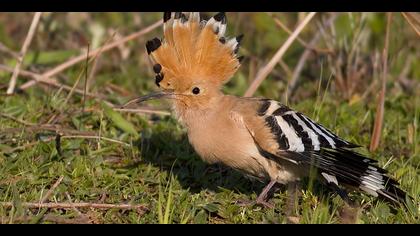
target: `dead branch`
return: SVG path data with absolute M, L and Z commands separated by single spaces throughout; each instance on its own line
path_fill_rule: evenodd
M 128 204 L 117 204 L 95 203 L 83 203 L 85 202 L 71 203 L 66 202 L 60 203 L 46 203 L 28 202 L 25 202 L 21 203 L 22 207 L 31 208 L 39 208 L 62 209 L 72 209 L 73 207 L 78 208 L 86 208 L 109 209 L 117 209 L 136 210 L 140 210 L 147 211 L 148 209 L 146 205 L 142 204 L 134 204 L 136 205 Z M 10 208 L 14 206 L 13 202 L 0 202 L 0 206 L 7 208 Z
M 40 219 L 43 221 L 52 222 L 60 224 L 87 224 L 92 222 L 84 217 L 81 217 L 69 218 L 58 216 L 51 214 L 47 214 Z M 17 217 L 12 219 L 9 217 L 3 217 L 3 216 L 0 218 L 2 223 L 3 222 L 24 223 L 30 222 L 37 216 L 25 216 Z
M 136 32 L 118 40 L 91 51 L 87 56 L 89 57 L 95 57 L 101 53 L 108 51 L 116 47 L 129 41 L 133 40 L 150 32 L 161 25 L 163 23 L 161 19 L 153 24 L 140 31 Z M 85 60 L 87 55 L 83 52 L 82 54 L 65 62 L 46 72 L 42 74 L 42 78 L 49 78 L 63 71 L 76 64 Z M 26 89 L 34 85 L 38 81 L 29 81 L 19 87 L 22 89 Z
M 6 93 L 9 94 L 13 94 L 14 92 L 17 80 L 24 57 L 27 51 L 36 31 L 38 24 L 42 14 L 41 12 L 36 12 L 34 15 L 32 22 L 30 26 L 29 30 L 22 47 L 19 55 L 11 78 L 9 82 L 9 86 Z
M 24 70 L 20 70 L 20 75 L 26 77 L 31 78 L 38 82 L 59 88 L 63 88 L 64 90 L 69 91 L 73 88 L 72 87 L 67 85 L 62 84 L 55 80 L 50 78 L 47 78 L 39 74 L 29 71 Z M 87 92 L 85 96 L 91 97 L 98 98 L 102 99 L 104 97 L 100 95 Z M 13 69 L 5 65 L 0 65 L 0 70 L 7 71 L 12 71 Z M 74 92 L 79 94 L 83 94 L 83 90 L 77 89 L 75 89 Z
M 402 12 L 403 13 L 401 13 L 406 20 L 412 28 L 417 34 L 419 37 L 420 35 L 420 29 L 417 28 L 414 21 L 418 20 L 413 16 L 411 14 Z M 417 24 L 419 24 L 418 21 Z
M 308 43 L 298 36 L 297 36 L 296 40 L 304 47 L 308 50 L 316 51 L 318 53 L 331 53 L 331 50 L 327 49 L 320 49 L 315 47 L 315 45 L 311 45 L 311 41 L 310 43 Z M 274 14 L 270 13 L 268 13 L 273 19 L 276 24 L 277 25 L 286 32 L 290 35 L 293 33 L 290 29 L 279 20 Z
M 312 50 L 311 48 L 315 47 L 316 44 L 319 40 L 321 36 L 322 31 L 318 31 L 309 43 L 303 54 L 301 56 L 294 70 L 291 78 L 288 84 L 288 87 L 285 93 L 285 98 L 283 99 L 287 102 L 290 95 L 294 90 L 297 84 L 306 61 L 309 57 L 311 54 Z M 337 16 L 337 14 L 333 14 L 327 21 L 324 26 L 326 28 L 330 26 L 335 20 Z
M 370 144 L 370 151 L 374 151 L 378 148 L 381 137 L 382 128 L 383 124 L 384 112 L 384 107 L 386 88 L 386 78 L 388 74 L 388 56 L 389 38 L 391 21 L 392 17 L 392 13 L 387 13 L 387 24 L 385 40 L 385 44 L 382 55 L 383 70 L 382 75 L 382 86 L 377 105 L 375 120 L 371 143 Z
M 41 200 L 40 203 L 43 203 L 48 200 L 51 195 L 52 195 L 54 191 L 62 181 L 64 177 L 65 176 L 60 176 L 59 178 L 47 192 Z
M 11 115 L 5 113 L 1 113 L 0 111 L 0 116 L 14 121 L 22 124 L 28 126 L 33 126 L 37 124 L 32 123 L 16 118 Z
M 310 12 L 305 18 L 297 27 L 293 33 L 279 49 L 269 62 L 262 68 L 261 68 L 256 77 L 249 87 L 244 96 L 247 97 L 252 96 L 263 81 L 270 73 L 274 68 L 287 50 L 295 40 L 299 34 L 303 29 L 315 15 L 316 13 L 314 12 Z
M 63 136 L 60 138 L 67 139 L 79 139 L 77 138 L 84 139 L 98 139 L 110 142 L 121 144 L 126 146 L 130 146 L 130 144 L 114 139 L 104 137 L 100 136 L 92 136 L 74 135 L 66 135 L 68 136 Z

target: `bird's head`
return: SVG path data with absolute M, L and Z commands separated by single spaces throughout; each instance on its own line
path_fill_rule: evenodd
M 196 109 L 202 109 L 208 107 L 212 100 L 223 94 L 220 91 L 221 86 L 228 82 L 239 67 L 242 57 L 237 56 L 240 41 L 242 36 L 230 38 L 225 38 L 226 24 L 227 21 L 224 13 L 218 13 L 207 21 L 201 20 L 199 13 L 190 13 L 186 14 L 179 12 L 173 14 L 169 12 L 164 12 L 164 39 L 154 38 L 146 43 L 146 49 L 153 63 L 153 69 L 156 74 L 156 84 L 162 91 L 142 97 L 140 101 L 159 98 L 170 98 L 174 103 L 177 110 Z

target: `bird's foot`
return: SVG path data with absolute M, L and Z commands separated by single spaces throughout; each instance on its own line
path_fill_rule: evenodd
M 246 199 L 238 200 L 237 199 L 236 204 L 243 207 L 255 206 L 256 205 L 263 206 L 263 207 L 271 209 L 274 208 L 274 204 L 271 203 L 263 199 L 256 198 L 258 199 L 254 200 L 244 200 Z
M 267 199 L 269 199 L 269 193 L 273 186 L 277 183 L 275 180 L 271 180 L 267 186 L 265 187 L 264 188 L 257 198 L 257 199 L 253 201 L 247 200 L 239 200 L 235 203 L 241 206 L 250 206 L 259 205 L 270 209 L 274 208 L 274 204 L 270 203 Z
M 274 208 L 274 204 L 269 202 L 270 201 L 263 200 L 259 200 L 257 197 L 256 204 L 259 205 L 260 205 L 267 208 L 272 209 Z

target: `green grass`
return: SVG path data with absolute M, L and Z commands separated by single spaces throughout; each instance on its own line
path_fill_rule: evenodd
M 90 124 L 92 130 L 97 130 L 101 126 L 102 136 L 125 141 L 128 145 L 99 141 L 100 149 L 97 140 L 75 139 L 63 139 L 61 143 L 61 156 L 57 153 L 55 141 L 47 138 L 55 138 L 54 133 L 42 132 L 28 133 L 23 126 L 8 119 L 1 118 L 1 129 L 16 127 L 16 132 L 2 133 L 2 140 L 0 159 L 0 191 L 1 201 L 28 202 L 38 202 L 59 176 L 64 176 L 64 181 L 56 188 L 52 202 L 67 202 L 66 192 L 76 202 L 97 202 L 105 195 L 105 203 L 122 203 L 145 204 L 150 211 L 140 216 L 135 210 L 101 210 L 97 209 L 81 210 L 86 214 L 95 218 L 98 222 L 145 223 L 239 223 L 286 222 L 286 207 L 287 191 L 282 189 L 275 194 L 272 200 L 276 209 L 265 209 L 257 206 L 241 207 L 234 203 L 238 200 L 255 199 L 263 185 L 249 181 L 240 174 L 224 167 L 208 165 L 202 162 L 189 145 L 183 129 L 170 117 L 163 117 L 151 124 L 147 124 L 147 117 L 139 116 L 124 116 L 128 121 L 134 124 L 141 137 L 137 140 L 118 128 L 111 118 L 106 116 L 101 120 L 101 110 L 78 117 L 67 117 L 65 121 L 72 127 L 77 130 L 74 120 L 82 119 L 85 127 Z M 371 155 L 383 166 L 390 158 L 394 159 L 387 167 L 393 177 L 401 182 L 401 187 L 414 197 L 414 207 L 409 212 L 399 207 L 393 214 L 389 205 L 362 194 L 353 194 L 352 197 L 362 202 L 364 209 L 358 213 L 357 222 L 372 223 L 418 223 L 418 196 L 420 196 L 419 153 L 414 153 L 414 145 L 407 142 L 407 126 L 412 124 L 415 110 L 400 110 L 398 106 L 388 104 L 385 119 L 384 133 L 381 149 Z M 329 96 L 325 100 L 319 120 L 342 136 L 362 145 L 368 143 L 370 135 L 369 122 L 373 112 L 358 104 L 351 106 L 342 103 L 338 108 Z M 313 191 L 306 191 L 307 184 L 304 183 L 300 202 L 293 211 L 299 216 L 301 223 L 338 223 L 341 218 L 339 211 L 345 205 L 340 198 L 317 185 Z M 21 97 L 2 98 L 1 110 L 18 117 L 34 122 L 46 112 L 44 102 L 30 96 L 28 101 Z M 20 208 L 18 203 L 15 209 L 0 208 L 0 215 L 17 217 L 22 215 L 37 216 L 40 211 Z M 296 108 L 306 113 L 312 113 L 312 100 L 296 105 Z M 50 213 L 71 218 L 75 216 L 74 210 L 49 210 Z M 6 150 L 25 145 L 30 140 L 35 140 L 35 145 L 18 151 L 10 152 Z M 400 97 L 401 104 L 411 103 L 409 97 Z M 358 118 L 363 117 L 368 113 L 368 118 L 363 120 Z M 44 136 L 47 142 L 37 137 Z
M 82 214 L 94 223 L 288 223 L 293 215 L 298 223 L 340 223 L 352 218 L 351 222 L 362 223 L 419 223 L 420 169 L 419 119 L 420 115 L 420 104 L 419 95 L 407 93 L 396 85 L 391 77 L 385 105 L 384 125 L 379 149 L 372 153 L 361 147 L 359 151 L 380 162 L 413 198 L 413 202 L 408 202 L 408 209 L 392 206 L 367 195 L 351 192 L 351 197 L 362 205 L 355 214 L 350 211 L 339 197 L 317 183 L 303 181 L 299 197 L 291 210 L 287 205 L 289 194 L 287 188 L 280 188 L 271 199 L 274 209 L 257 206 L 240 206 L 237 201 L 255 199 L 265 185 L 247 179 L 241 174 L 223 166 L 207 164 L 201 161 L 188 142 L 184 128 L 171 116 L 118 113 L 109 108 L 101 102 L 91 99 L 86 100 L 86 111 L 82 113 L 82 96 L 75 94 L 66 102 L 67 92 L 51 88 L 34 87 L 14 96 L 0 96 L 0 194 L 0 202 L 14 202 L 13 208 L 0 207 L 0 223 L 18 223 L 22 222 L 43 223 L 53 222 L 54 216 L 63 219 L 78 219 Z M 310 66 L 304 71 L 303 80 L 289 101 L 289 106 L 314 118 L 349 141 L 365 146 L 369 145 L 373 126 L 376 104 L 375 92 L 363 99 L 358 99 L 366 89 L 359 87 L 350 103 L 335 85 L 334 75 L 330 78 L 332 64 L 326 61 L 319 63 L 316 59 L 308 62 L 318 68 L 315 72 Z M 124 104 L 130 97 L 104 88 L 110 83 L 115 84 L 135 95 L 148 93 L 155 89 L 150 66 L 145 62 L 143 44 L 132 43 L 133 55 L 121 64 L 117 52 L 102 55 L 100 69 L 96 75 L 91 90 L 106 95 L 107 100 L 117 104 Z M 64 177 L 49 199 L 49 202 L 68 202 L 70 197 L 73 202 L 85 202 L 144 205 L 148 210 L 128 210 L 87 208 L 75 209 L 29 209 L 22 206 L 22 202 L 39 202 L 60 176 Z M 252 54 L 267 61 L 279 42 L 274 42 L 277 28 L 273 29 L 250 28 L 256 32 L 270 31 L 270 35 L 262 38 L 270 47 L 259 44 L 255 51 L 251 51 L 259 38 L 245 39 L 244 54 Z M 273 75 L 266 80 L 258 91 L 258 95 L 281 100 L 286 82 Z M 240 95 L 246 90 L 250 62 L 246 61 L 244 66 L 225 89 L 228 93 Z M 50 129 L 38 128 L 14 120 L 4 114 L 30 123 L 45 124 L 52 119 L 62 136 L 57 150 L 56 132 Z M 93 17 L 107 26 L 115 17 L 124 23 L 126 19 L 117 14 L 97 14 Z M 80 66 L 75 66 L 64 73 L 68 79 L 64 82 L 72 87 L 80 72 Z M 301 52 L 297 45 L 284 59 L 292 68 Z M 369 21 L 375 29 L 383 27 L 382 15 Z M 336 28 L 350 20 L 357 24 L 355 15 L 343 15 L 349 19 L 337 21 Z M 264 26 L 271 17 L 258 17 L 257 13 L 254 20 Z M 7 84 L 10 75 L 3 72 L 0 76 L 0 84 Z M 392 75 L 398 75 L 402 67 L 390 66 Z M 411 73 L 418 84 L 418 67 L 414 66 Z M 237 27 L 243 31 L 252 26 L 243 23 Z M 74 137 L 79 136 L 100 136 L 107 139 Z M 147 24 L 156 19 L 154 15 L 147 19 Z M 391 60 L 397 57 L 391 49 Z M 162 106 L 158 101 L 148 105 Z M 40 57 L 51 63 L 52 59 Z M 379 35 L 384 32 L 372 30 Z M 348 30 L 340 34 L 349 34 Z M 231 21 L 235 22 L 236 14 Z M 161 34 L 156 31 L 152 35 Z

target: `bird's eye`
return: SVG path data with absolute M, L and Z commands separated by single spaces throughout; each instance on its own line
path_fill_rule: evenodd
M 196 95 L 200 93 L 200 89 L 198 87 L 194 87 L 192 91 L 192 93 Z

